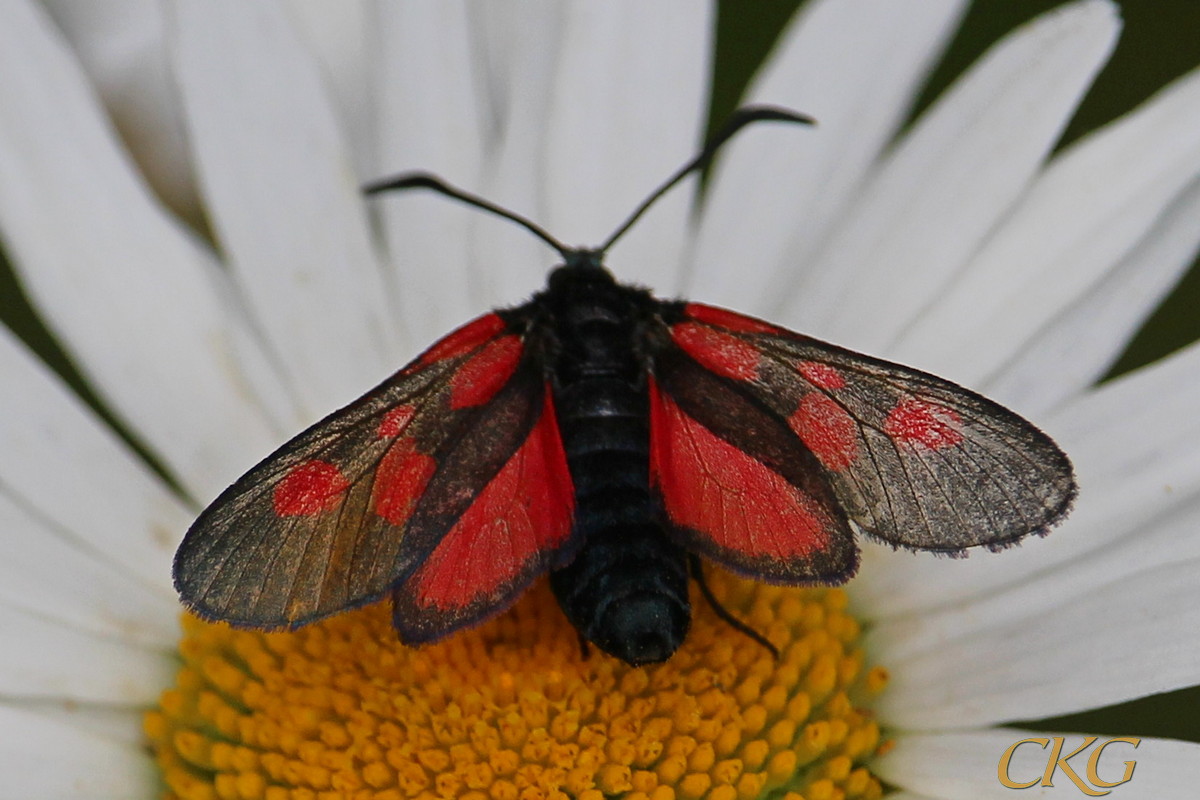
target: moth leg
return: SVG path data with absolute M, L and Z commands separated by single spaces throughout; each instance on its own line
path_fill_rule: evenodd
M 780 656 L 778 649 L 761 634 L 736 617 L 718 602 L 706 582 L 703 572 L 700 558 L 693 554 L 688 554 L 689 564 L 691 573 L 699 587 L 703 597 L 720 619 L 733 628 L 762 646 L 769 651 L 777 661 Z

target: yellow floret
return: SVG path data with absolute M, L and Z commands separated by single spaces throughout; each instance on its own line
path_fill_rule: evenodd
M 287 634 L 241 631 L 185 616 L 176 683 L 145 718 L 144 731 L 159 761 L 166 799 L 187 800 L 322 798 L 356 800 L 587 800 L 750 800 L 768 794 L 786 799 L 879 798 L 883 790 L 866 765 L 882 746 L 879 726 L 862 706 L 886 687 L 887 672 L 867 665 L 857 641 L 860 625 L 848 615 L 841 590 L 773 588 L 718 573 L 709 577 L 714 593 L 730 611 L 765 633 L 780 652 L 779 659 L 720 620 L 696 597 L 693 627 L 682 649 L 666 664 L 636 669 L 596 652 L 585 658 L 544 582 L 531 589 L 513 609 L 490 622 L 418 650 L 397 641 L 386 605 L 369 606 Z

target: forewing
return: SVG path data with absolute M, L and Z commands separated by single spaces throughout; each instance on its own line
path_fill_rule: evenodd
M 442 339 L 411 364 L 354 403 L 334 413 L 282 446 L 218 497 L 190 528 L 175 558 L 175 584 L 185 604 L 201 616 L 259 629 L 291 628 L 379 598 L 418 567 L 538 427 L 545 403 L 540 369 L 526 356 L 523 341 L 495 312 L 475 320 Z M 547 542 L 565 538 L 570 527 L 545 532 Z M 565 459 L 545 471 L 565 477 Z
M 1077 491 L 1070 462 L 1053 441 L 1025 419 L 968 389 L 917 370 L 856 353 L 732 312 L 699 304 L 680 305 L 670 327 L 671 342 L 710 371 L 725 377 L 739 394 L 763 408 L 812 454 L 848 516 L 867 533 L 894 545 L 953 553 L 978 544 L 1000 549 L 1031 533 L 1043 533 L 1065 516 Z

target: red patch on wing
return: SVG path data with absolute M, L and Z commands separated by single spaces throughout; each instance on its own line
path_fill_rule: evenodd
M 415 414 L 416 410 L 414 406 L 406 404 L 392 408 L 382 418 L 377 429 L 377 437 L 382 438 L 393 438 L 402 434 Z
M 960 430 L 960 417 L 955 411 L 942 405 L 911 397 L 900 400 L 884 421 L 884 432 L 895 441 L 920 445 L 935 450 L 957 445 L 964 439 Z
M 507 325 L 498 314 L 492 313 L 483 316 L 464 325 L 439 340 L 421 354 L 418 358 L 406 371 L 410 371 L 445 359 L 464 355 L 501 334 L 507 329 Z
M 426 485 L 436 470 L 436 461 L 430 456 L 416 451 L 411 439 L 401 439 L 391 446 L 381 460 L 376 470 L 371 506 L 377 515 L 396 525 L 402 525 L 406 523 Z
M 704 367 L 723 376 L 738 380 L 752 380 L 758 375 L 759 353 L 754 346 L 728 333 L 699 323 L 683 322 L 671 326 L 671 335 L 676 344 Z
M 435 548 L 405 587 L 410 589 L 417 605 L 445 611 L 463 608 L 478 600 L 493 598 L 530 567 L 531 561 L 563 544 L 571 532 L 574 506 L 574 492 L 548 388 L 544 412 L 526 439 Z
M 845 379 L 839 370 L 827 364 L 813 361 L 802 361 L 797 364 L 797 369 L 806 380 L 814 386 L 821 389 L 830 390 L 841 389 L 845 387 Z
M 795 413 L 788 419 L 788 423 L 808 448 L 822 463 L 826 468 L 837 471 L 847 468 L 854 462 L 858 453 L 857 426 L 854 420 L 842 406 L 824 394 L 813 392 L 803 396 Z
M 684 313 L 689 317 L 697 321 L 743 333 L 778 333 L 782 331 L 779 327 L 758 319 L 740 314 L 729 310 L 697 303 L 687 303 L 684 308 Z
M 336 466 L 328 462 L 314 459 L 294 465 L 276 486 L 271 497 L 275 513 L 280 516 L 311 516 L 336 507 L 341 503 L 341 496 L 349 486 L 349 482 Z
M 651 383 L 651 474 L 673 523 L 703 534 L 718 546 L 746 555 L 784 561 L 803 557 L 828 548 L 835 527 L 821 504 L 760 462 L 719 437 L 685 413 Z
M 521 340 L 516 335 L 508 335 L 490 341 L 456 370 L 451 379 L 450 408 L 455 409 L 482 405 L 487 402 L 503 387 L 517 367 L 523 348 Z

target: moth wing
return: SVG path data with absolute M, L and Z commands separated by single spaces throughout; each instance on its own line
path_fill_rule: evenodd
M 489 461 L 491 452 L 509 452 L 508 442 L 497 450 L 486 430 L 464 440 L 444 472 L 434 477 L 426 501 L 416 510 L 413 525 L 436 534 L 415 548 L 421 554 L 419 565 L 393 589 L 393 621 L 403 640 L 412 643 L 431 641 L 507 608 L 532 580 L 563 558 L 573 524 L 574 492 L 548 386 L 544 388 L 544 397 L 532 426 L 523 421 L 513 427 L 524 432 L 522 440 L 498 469 L 492 464 L 482 471 L 490 475 L 464 510 L 452 487 L 479 481 L 465 481 L 457 472 L 475 471 Z M 520 407 L 511 411 L 526 416 L 531 409 Z M 508 440 L 502 427 L 497 427 L 494 434 Z M 443 498 L 446 508 L 442 508 L 435 498 Z M 447 485 L 441 492 L 438 481 Z
M 418 568 L 448 533 L 458 530 L 474 503 L 514 459 L 542 459 L 543 491 L 558 503 L 538 541 L 543 550 L 527 556 L 538 563 L 512 566 L 523 575 L 549 561 L 553 549 L 563 544 L 570 532 L 570 481 L 560 443 L 556 449 L 542 440 L 558 437 L 552 413 L 547 417 L 543 380 L 536 364 L 526 355 L 523 341 L 497 313 L 478 318 L 440 340 L 416 360 L 352 404 L 332 414 L 289 441 L 223 492 L 194 522 L 175 556 L 175 584 L 184 603 L 200 616 L 258 629 L 292 628 L 379 599 Z M 493 571 L 491 585 L 482 589 L 497 603 L 501 581 Z M 503 541 L 476 541 L 476 546 L 503 550 L 508 544 Z M 532 454 L 525 443 L 536 432 L 543 446 Z
M 669 346 L 657 354 L 650 389 L 650 477 L 672 524 L 671 533 L 683 547 L 740 573 L 769 581 L 793 584 L 845 582 L 857 569 L 858 553 L 850 527 L 814 457 L 788 429 L 785 423 L 730 381 L 702 366 L 677 347 Z
M 977 545 L 1000 549 L 1030 534 L 1043 534 L 1066 515 L 1077 491 L 1070 460 L 1050 438 L 1025 419 L 971 390 L 919 370 L 856 353 L 740 314 L 700 304 L 687 304 L 669 332 L 674 343 L 700 364 L 726 378 L 731 387 L 776 418 L 813 454 L 846 514 L 865 532 L 895 546 L 952 553 Z

